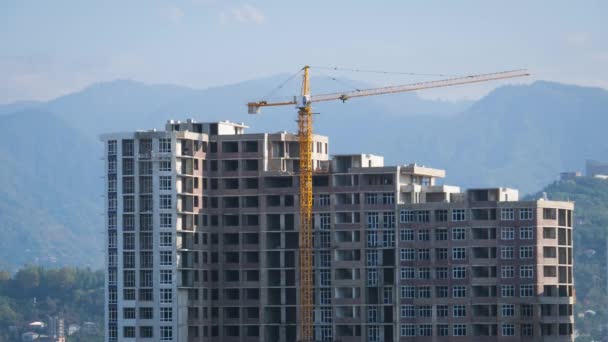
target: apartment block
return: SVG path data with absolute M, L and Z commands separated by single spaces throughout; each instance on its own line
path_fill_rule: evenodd
M 329 156 L 328 138 L 316 134 L 313 140 L 315 324 L 315 338 L 319 341 L 573 341 L 572 203 L 543 200 L 520 201 L 516 190 L 504 188 L 462 190 L 458 187 L 439 184 L 446 171 L 416 165 L 385 166 L 382 156 L 363 154 Z M 245 134 L 246 126 L 229 122 L 199 123 L 191 120 L 184 122 L 168 121 L 165 130 L 103 134 L 106 182 L 106 341 L 296 341 L 299 317 L 298 230 L 298 185 L 299 149 L 297 135 L 288 132 Z

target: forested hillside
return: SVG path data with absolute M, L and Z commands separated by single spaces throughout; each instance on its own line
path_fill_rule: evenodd
M 42 335 L 47 333 L 46 329 L 32 329 L 28 323 L 39 321 L 49 325 L 50 316 L 64 318 L 66 330 L 70 324 L 81 328 L 84 322 L 92 322 L 97 329 L 87 334 L 82 329 L 69 337 L 69 341 L 102 341 L 103 313 L 104 275 L 102 271 L 93 271 L 86 269 L 63 268 L 59 269 L 45 269 L 34 266 L 26 266 L 13 275 L 4 271 L 0 271 L 0 341 L 20 341 L 21 334 L 30 331 L 36 332 Z

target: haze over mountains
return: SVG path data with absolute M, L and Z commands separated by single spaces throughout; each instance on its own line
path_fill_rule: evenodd
M 22 102 L 0 106 L 0 234 L 0 269 L 30 262 L 101 266 L 103 262 L 103 206 L 101 145 L 97 139 L 99 133 L 140 129 L 162 128 L 167 119 L 207 121 L 228 120 L 248 123 L 251 132 L 288 130 L 295 131 L 295 109 L 288 107 L 266 110 L 259 116 L 247 115 L 244 103 L 266 93 L 281 81 L 275 77 L 202 90 L 170 85 L 150 85 L 124 80 L 98 84 L 81 91 L 46 102 Z M 556 178 L 560 171 L 580 169 L 587 158 L 608 160 L 608 142 L 605 138 L 608 121 L 608 91 L 541 81 L 529 85 L 501 87 L 475 103 L 454 103 L 419 99 L 414 93 L 353 100 L 346 103 L 325 103 L 315 107 L 315 132 L 330 136 L 330 153 L 372 153 L 384 155 L 387 164 L 418 162 L 427 166 L 448 169 L 445 183 L 466 186 L 506 186 L 518 188 L 527 193 L 536 191 Z M 331 80 L 319 80 L 315 85 L 318 92 L 331 89 Z

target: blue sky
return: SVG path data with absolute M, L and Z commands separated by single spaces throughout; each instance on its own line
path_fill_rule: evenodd
M 462 75 L 529 67 L 534 76 L 524 82 L 540 79 L 608 88 L 608 25 L 605 21 L 608 5 L 607 1 L 466 1 L 353 1 L 269 1 L 193 0 L 65 1 L 3 0 L 0 5 L 0 103 L 31 99 L 48 99 L 80 89 L 92 83 L 117 79 L 132 79 L 150 83 L 170 83 L 201 88 L 283 73 L 292 73 L 303 65 L 338 66 L 383 70 Z M 502 82 L 426 92 L 420 95 L 449 99 L 477 98 Z M 410 77 L 387 77 L 375 74 L 347 74 L 339 77 L 360 79 L 380 85 L 420 81 Z

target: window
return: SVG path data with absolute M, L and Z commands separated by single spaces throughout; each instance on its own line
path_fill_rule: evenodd
M 160 310 L 160 321 L 163 322 L 171 322 L 172 320 L 172 308 L 170 307 L 161 307 Z
M 503 317 L 510 317 L 514 316 L 515 309 L 513 304 L 503 304 L 501 307 L 501 312 Z
M 466 259 L 466 249 L 462 247 L 458 247 L 456 248 L 452 248 L 452 259 L 455 260 L 462 260 Z
M 142 307 L 140 308 L 139 309 L 139 318 L 142 319 L 154 319 L 153 308 L 149 307 Z
M 135 256 L 134 252 L 123 252 L 123 267 L 126 268 L 134 268 L 135 266 Z
M 505 227 L 501 228 L 501 239 L 504 240 L 513 240 L 514 238 L 514 228 L 510 227 Z
M 401 294 L 401 298 L 404 299 L 415 298 L 415 287 L 411 286 L 401 286 L 400 290 Z
M 378 229 L 379 216 L 378 212 L 368 212 L 367 215 L 367 228 L 370 229 Z
M 395 232 L 391 230 L 387 230 L 382 232 L 383 240 L 383 247 L 394 247 L 395 243 Z
M 123 299 L 126 300 L 135 300 L 135 289 L 124 289 L 123 292 Z
M 520 249 L 520 259 L 531 259 L 533 258 L 534 250 L 534 246 L 521 246 Z
M 322 288 L 319 290 L 320 296 L 320 304 L 331 304 L 331 289 L 327 288 Z
M 409 223 L 414 222 L 414 211 L 408 210 L 401 210 L 400 213 L 400 222 L 403 223 Z
M 446 210 L 435 210 L 435 221 L 440 222 L 446 222 L 448 219 L 448 211 Z
M 514 220 L 514 209 L 512 208 L 502 208 L 501 211 L 501 215 L 500 219 L 503 220 Z
M 368 307 L 368 322 L 372 323 L 377 322 L 377 308 L 372 306 L 373 307 Z
M 332 311 L 330 307 L 323 307 L 319 309 L 320 315 L 320 319 L 322 323 L 331 323 L 332 321 Z
M 454 266 L 452 272 L 453 270 L 452 278 L 455 279 L 465 279 L 466 277 L 466 268 L 463 266 Z
M 403 261 L 410 261 L 415 259 L 415 249 L 411 248 L 401 248 L 400 251 L 400 260 Z
M 417 222 L 429 222 L 430 220 L 430 214 L 428 210 L 417 210 L 416 212 L 415 210 L 416 218 Z
M 115 193 L 112 193 L 108 194 L 108 210 L 111 211 L 116 211 L 117 207 L 117 198 Z
M 402 337 L 415 336 L 416 332 L 416 326 L 412 324 L 401 324 L 400 327 L 400 334 Z
M 160 265 L 163 266 L 171 266 L 172 264 L 172 251 L 160 251 Z
M 123 330 L 123 336 L 126 338 L 134 338 L 135 336 L 135 327 L 124 327 Z
M 153 327 L 151 326 L 140 326 L 140 337 L 145 338 L 152 338 L 153 336 Z
M 446 241 L 448 238 L 448 230 L 446 229 L 436 229 L 435 232 L 435 240 L 438 241 Z
M 419 326 L 419 336 L 432 336 L 432 325 L 430 324 L 423 324 Z
M 534 290 L 533 285 L 520 285 L 520 297 L 530 297 L 534 296 Z
M 376 247 L 378 244 L 377 239 L 378 241 L 376 232 L 372 231 L 373 232 L 367 232 L 367 236 L 366 238 L 367 243 L 367 247 Z
M 123 311 L 123 318 L 126 319 L 135 319 L 136 317 L 135 312 L 135 308 L 124 308 Z
M 505 246 L 501 247 L 501 259 L 506 260 L 513 259 L 514 257 L 514 247 L 510 246 Z
M 453 209 L 452 212 L 452 221 L 465 221 L 466 219 L 465 209 Z
M 170 270 L 160 270 L 160 284 L 163 285 L 171 285 L 172 283 L 172 271 Z
M 466 325 L 462 324 L 457 324 L 453 325 L 453 336 L 466 336 Z
M 522 324 L 521 327 L 521 332 L 522 336 L 533 336 L 533 324 Z
M 117 171 L 117 164 L 116 157 L 108 157 L 108 173 L 111 174 L 115 174 Z
M 531 304 L 522 304 L 521 307 L 521 316 L 524 317 L 532 317 L 533 315 L 533 305 Z
M 439 260 L 447 260 L 448 258 L 448 249 L 446 248 L 438 248 L 434 251 L 436 251 L 436 259 Z
M 122 169 L 123 175 L 133 175 L 134 173 L 134 162 L 132 158 L 123 158 L 122 163 Z
M 329 230 L 331 226 L 331 218 L 329 213 L 323 213 L 319 214 L 319 228 L 322 230 Z
M 520 209 L 519 210 L 519 216 L 520 220 L 532 220 L 534 215 L 533 214 L 533 209 L 531 208 L 522 208 Z
M 505 298 L 506 297 L 514 297 L 515 293 L 515 286 L 513 285 L 502 285 L 501 288 L 501 297 Z
M 319 206 L 329 206 L 330 204 L 330 195 L 328 194 L 319 194 L 317 198 L 317 202 Z
M 395 213 L 393 212 L 383 212 L 383 228 L 386 229 L 391 229 L 395 228 Z
M 163 304 L 168 304 L 172 303 L 172 289 L 160 289 L 160 303 Z
M 319 254 L 320 263 L 320 267 L 330 267 L 331 265 L 331 256 L 329 251 L 320 251 Z
M 140 271 L 140 277 L 139 279 L 140 287 L 152 287 L 153 283 L 152 279 L 153 277 L 152 270 L 144 270 Z
M 520 267 L 520 278 L 533 278 L 534 268 L 533 270 L 533 265 L 524 265 Z
M 418 233 L 418 240 L 421 241 L 429 241 L 430 239 L 430 232 L 427 230 L 419 230 Z
M 436 286 L 436 297 L 439 298 L 448 298 L 449 296 L 449 290 L 448 286 Z
M 411 318 L 415 317 L 415 306 L 413 305 L 401 305 L 401 318 Z
M 394 193 L 383 193 L 382 196 L 382 203 L 386 205 L 390 205 L 394 204 L 394 200 L 395 198 Z
M 402 242 L 409 241 L 413 241 L 414 239 L 414 231 L 411 229 L 401 229 L 400 232 L 400 239 Z
M 163 247 L 171 247 L 172 245 L 172 233 L 170 232 L 160 232 L 160 246 Z
M 453 308 L 453 317 L 466 317 L 466 306 L 464 305 L 454 305 Z
M 448 306 L 446 305 L 437 305 L 436 308 L 436 313 L 437 317 L 447 317 L 448 315 Z
M 379 194 L 377 193 L 365 193 L 365 204 L 366 204 L 370 205 L 379 204 Z
M 132 233 L 123 233 L 123 249 L 128 250 L 133 250 L 135 247 L 135 235 Z
M 453 286 L 452 290 L 453 294 L 453 298 L 465 298 L 466 296 L 466 286 Z
M 391 287 L 387 287 L 383 288 L 383 303 L 386 304 L 392 304 L 393 300 L 393 292 Z
M 446 267 L 438 267 L 435 272 L 437 280 L 438 279 L 448 279 L 448 268 Z
M 159 179 L 160 186 L 160 190 L 171 190 L 172 188 L 171 176 L 160 176 Z
M 515 334 L 515 329 L 514 324 L 502 324 L 501 330 L 502 336 L 514 336 Z
M 505 279 L 514 277 L 514 266 L 502 266 L 501 271 L 501 278 Z
M 440 336 L 448 336 L 449 334 L 449 326 L 446 324 L 438 324 L 437 327 L 437 335 Z
M 171 152 L 171 139 L 163 138 L 161 139 L 159 139 L 159 152 L 163 153 L 167 153 Z
M 367 250 L 366 253 L 366 265 L 369 267 L 377 266 L 378 264 L 378 255 L 377 250 Z
M 163 160 L 165 161 L 160 161 L 159 167 L 159 171 L 162 172 L 170 172 L 172 168 L 171 167 L 171 161 L 169 161 Z
M 530 240 L 534 238 L 534 233 L 533 228 L 535 227 L 521 227 L 520 230 L 520 237 L 518 237 L 522 240 Z
M 422 305 L 424 306 L 419 306 L 418 311 L 418 316 L 421 317 L 432 317 L 432 306 L 428 305 Z
M 415 279 L 415 269 L 412 267 L 402 267 L 400 270 L 400 276 L 401 280 Z
M 456 241 L 465 240 L 466 238 L 466 233 L 465 228 L 452 228 L 452 240 Z
M 117 153 L 117 141 L 115 140 L 109 140 L 107 144 L 108 148 L 108 155 L 116 155 Z
M 161 337 L 160 340 L 163 341 L 170 341 L 173 339 L 172 328 L 171 326 L 161 326 L 160 329 L 160 333 Z
M 322 269 L 319 274 L 320 276 L 320 285 L 323 286 L 329 286 L 331 283 L 331 275 L 330 270 L 326 269 Z
M 173 225 L 173 218 L 171 214 L 163 213 L 164 214 L 160 214 L 160 227 L 163 228 L 171 228 Z
M 418 249 L 418 259 L 421 260 L 430 260 L 430 249 L 426 248 L 422 249 Z
M 172 209 L 172 206 L 171 195 L 162 195 L 161 193 L 160 198 L 160 209 Z
M 428 286 L 420 286 L 422 287 L 418 287 L 418 298 L 431 298 L 431 288 Z

